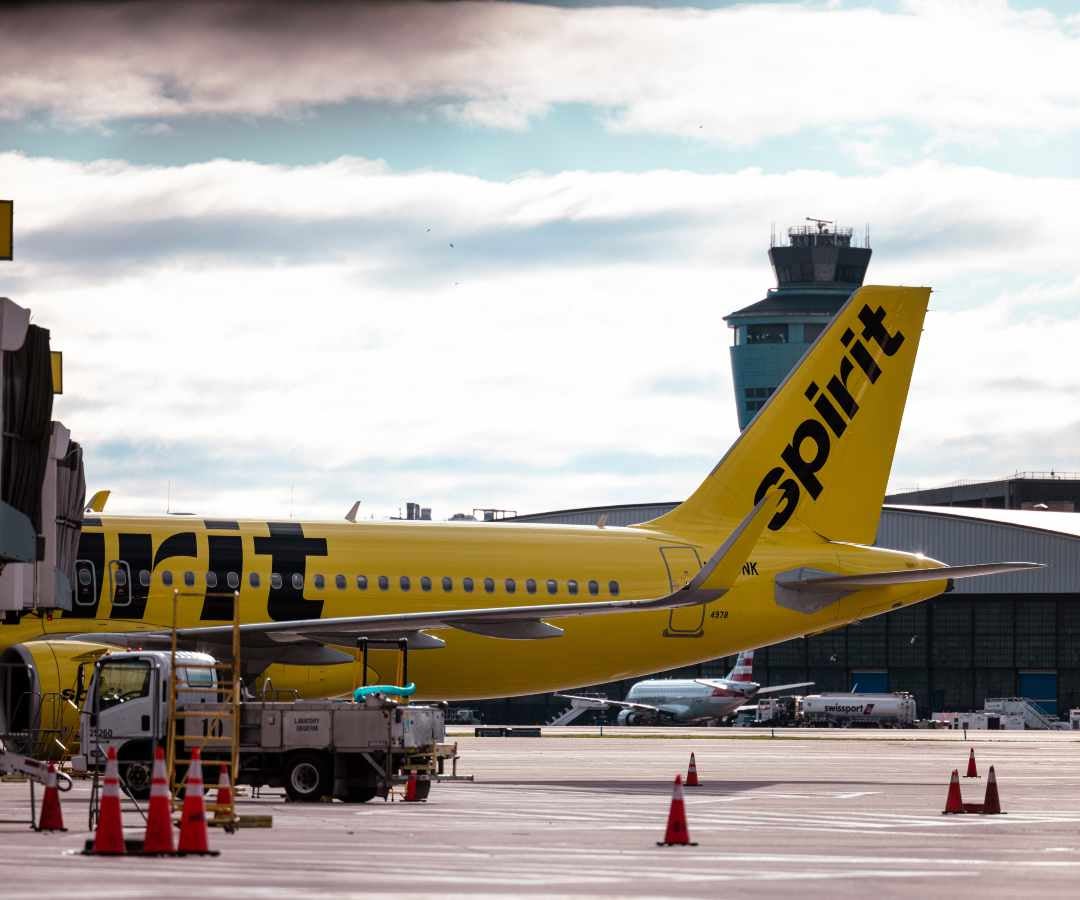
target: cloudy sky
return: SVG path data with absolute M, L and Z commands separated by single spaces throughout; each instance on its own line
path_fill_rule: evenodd
M 65 355 L 65 389 L 55 412 L 84 444 L 90 489 L 111 487 L 114 512 L 183 509 L 211 514 L 339 517 L 359 497 L 366 515 L 394 515 L 406 499 L 433 506 L 436 519 L 481 505 L 526 510 L 685 497 L 737 435 L 724 314 L 762 298 L 773 279 L 766 255 L 770 232 L 818 215 L 872 231 L 871 283 L 932 284 L 935 292 L 893 472 L 893 490 L 1030 470 L 1080 471 L 1080 18 L 1074 3 L 1052 0 L 897 2 L 562 4 L 511 3 L 334 5 L 192 4 L 51 5 L 0 12 L 0 196 L 16 199 L 16 263 L 0 263 L 0 292 L 31 308 Z

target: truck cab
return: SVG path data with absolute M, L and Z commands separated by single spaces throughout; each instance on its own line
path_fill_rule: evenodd
M 103 769 L 108 747 L 116 746 L 122 779 L 136 795 L 148 793 L 154 749 L 167 736 L 171 654 L 162 650 L 109 654 L 97 660 L 81 712 L 80 727 L 80 754 L 72 759 L 72 767 L 77 773 Z M 214 663 L 214 658 L 204 653 L 182 651 L 177 653 L 177 703 L 189 708 L 193 704 L 218 702 L 216 693 L 205 689 L 216 686 L 217 672 L 205 665 Z M 201 664 L 197 669 L 184 663 Z M 197 719 L 193 727 L 200 727 Z

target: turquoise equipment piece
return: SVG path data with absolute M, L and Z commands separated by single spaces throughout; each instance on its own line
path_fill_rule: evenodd
M 415 693 L 416 689 L 416 684 L 411 682 L 405 686 L 387 685 L 369 685 L 356 688 L 353 693 L 353 698 L 354 702 L 358 702 L 366 697 L 376 693 L 391 696 L 408 697 Z

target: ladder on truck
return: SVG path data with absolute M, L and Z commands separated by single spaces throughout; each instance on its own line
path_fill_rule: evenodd
M 202 760 L 204 791 L 212 790 L 218 781 L 212 776 L 219 773 L 221 766 L 227 766 L 230 784 L 235 786 L 238 776 L 242 681 L 241 676 L 239 591 L 182 592 L 174 589 L 173 598 L 167 728 L 167 770 L 170 776 L 174 809 L 181 810 L 183 801 L 179 797 L 190 770 L 190 750 L 194 747 L 211 751 L 211 758 Z M 208 662 L 178 658 L 178 615 L 180 602 L 187 597 L 201 602 L 212 597 L 233 599 L 233 608 L 231 660 L 227 662 Z M 231 803 L 221 804 L 207 800 L 205 810 L 213 814 L 208 824 L 218 825 L 231 833 L 239 825 L 239 818 L 236 813 L 234 786 Z M 213 673 L 214 686 L 185 684 L 181 687 L 178 675 L 178 665 L 186 669 Z M 186 695 L 211 694 L 209 702 L 178 709 L 178 697 L 181 689 Z M 202 734 L 190 734 L 187 726 L 193 721 L 202 721 Z M 178 777 L 178 766 L 183 766 L 183 778 Z

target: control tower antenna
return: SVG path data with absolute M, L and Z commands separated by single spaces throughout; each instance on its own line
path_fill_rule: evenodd
M 828 229 L 828 226 L 834 224 L 833 220 L 826 220 L 813 217 L 805 217 L 806 221 L 814 222 L 817 225 L 819 233 L 827 233 Z

